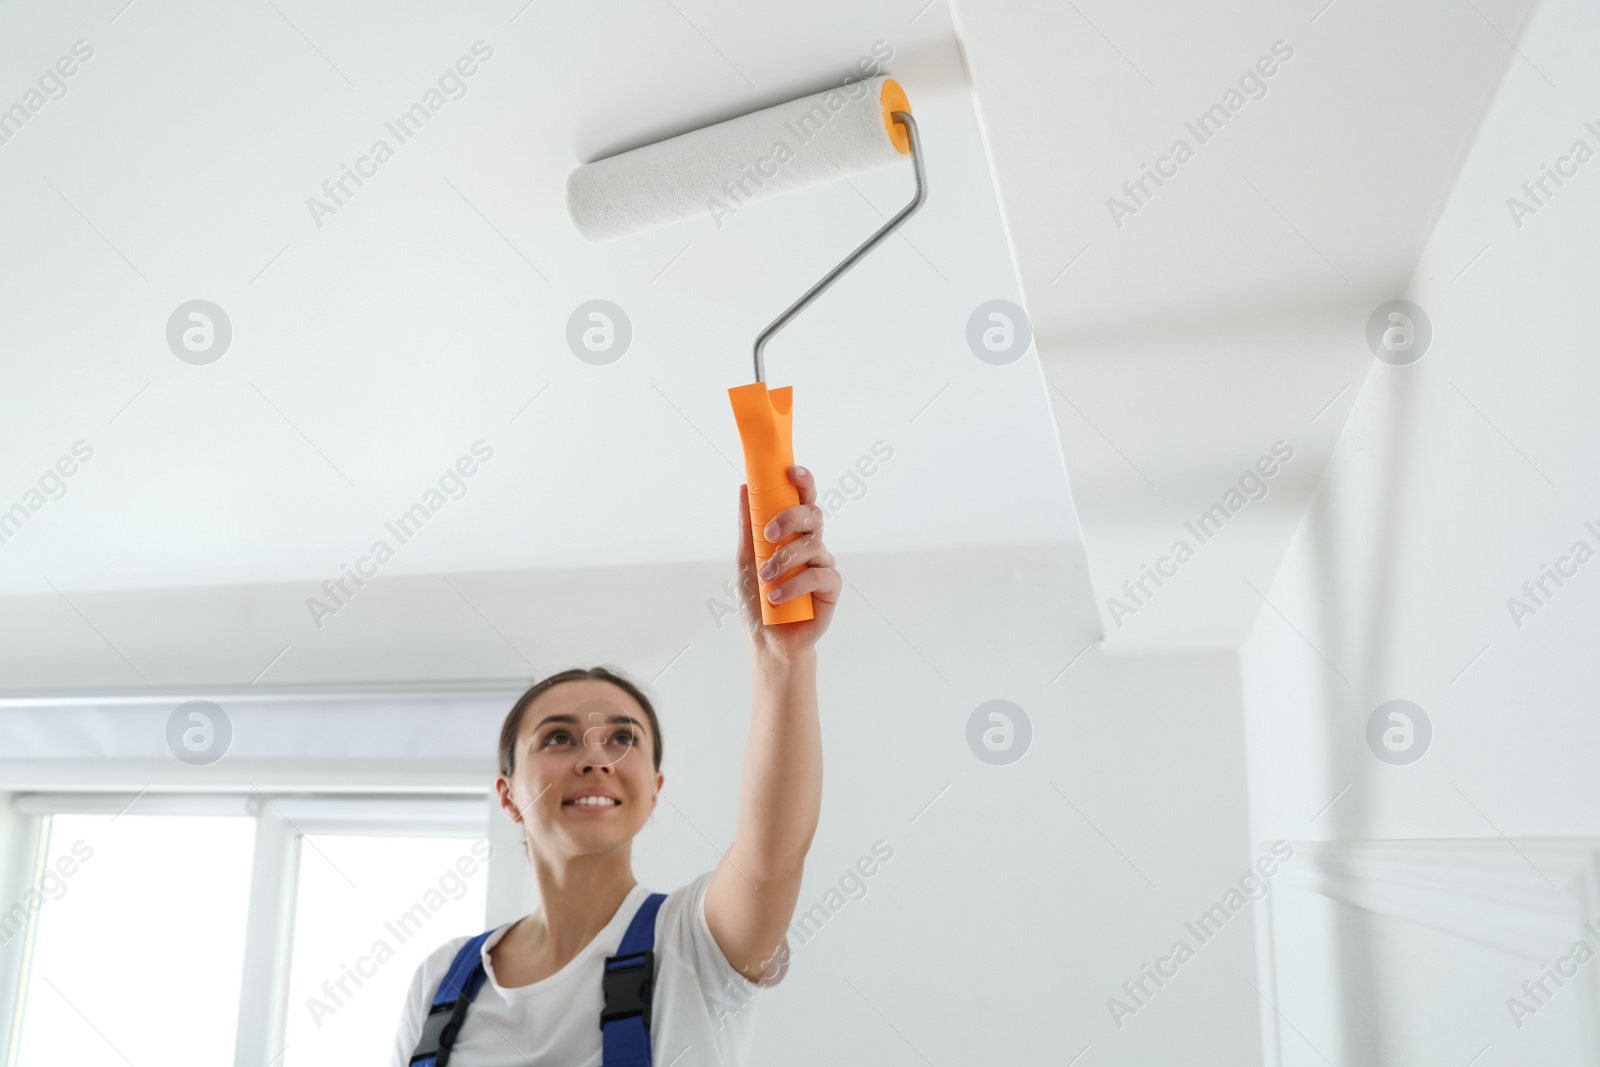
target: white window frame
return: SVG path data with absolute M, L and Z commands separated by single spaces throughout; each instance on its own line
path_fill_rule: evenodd
M 374 794 L 293 792 L 282 790 L 225 791 L 204 793 L 148 790 L 137 792 L 36 791 L 11 796 L 8 833 L 0 837 L 0 896 L 7 908 L 38 883 L 48 851 L 50 820 L 56 814 L 228 815 L 253 817 L 256 826 L 234 1061 L 235 1067 L 273 1067 L 285 1048 L 289 970 L 301 843 L 305 834 L 489 838 L 495 829 L 490 813 L 491 798 L 481 789 L 440 792 L 436 786 L 427 791 Z M 25 1005 L 23 999 L 41 909 L 30 915 L 25 932 L 0 950 L 0 1065 L 16 1067 Z

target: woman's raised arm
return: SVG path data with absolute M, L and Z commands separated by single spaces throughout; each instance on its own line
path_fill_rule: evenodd
M 784 938 L 797 901 L 805 858 L 819 822 L 822 768 L 815 644 L 830 623 L 843 582 L 822 539 L 822 520 L 814 480 L 802 467 L 790 467 L 790 478 L 800 490 L 800 504 L 785 510 L 770 522 L 764 536 L 775 542 L 797 531 L 801 534 L 771 557 L 765 579 L 804 564 L 806 568 L 773 589 L 778 603 L 804 592 L 812 593 L 814 619 L 770 626 L 762 624 L 746 487 L 740 486 L 738 565 L 741 605 L 753 658 L 752 716 L 742 773 L 735 839 L 715 870 L 707 888 L 705 906 L 708 925 L 730 963 L 753 981 L 780 979 L 787 956 Z

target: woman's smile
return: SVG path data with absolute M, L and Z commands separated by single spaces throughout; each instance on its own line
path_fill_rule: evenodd
M 588 787 L 563 800 L 562 807 L 588 811 L 608 811 L 622 806 L 622 800 L 609 790 L 601 787 Z

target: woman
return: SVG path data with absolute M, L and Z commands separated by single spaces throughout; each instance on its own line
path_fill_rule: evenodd
M 781 512 L 765 529 L 771 542 L 799 532 L 762 569 L 762 580 L 804 567 L 770 592 L 774 603 L 810 591 L 815 613 L 811 621 L 765 626 L 760 617 L 747 488 L 741 485 L 736 567 L 754 667 L 754 695 L 734 841 L 716 867 L 671 894 L 654 894 L 636 882 L 631 869 L 631 844 L 654 810 L 663 783 L 661 726 L 648 700 L 630 681 L 602 668 L 561 672 L 532 687 L 515 703 L 502 730 L 497 791 L 506 816 L 520 825 L 539 886 L 540 910 L 476 938 L 458 938 L 431 953 L 413 979 L 394 1048 L 393 1067 L 419 1066 L 618 1067 L 735 1067 L 749 1062 L 754 1011 L 744 1010 L 756 991 L 781 981 L 789 951 L 785 933 L 797 901 L 804 861 L 818 822 L 821 792 L 821 743 L 817 704 L 815 644 L 830 623 L 842 584 L 833 558 L 822 543 L 822 516 L 812 475 L 799 466 L 788 469 L 802 502 Z

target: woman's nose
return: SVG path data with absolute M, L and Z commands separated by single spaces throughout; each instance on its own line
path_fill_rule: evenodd
M 578 756 L 580 774 L 587 771 L 591 767 L 597 767 L 610 772 L 611 767 L 615 760 L 606 750 L 602 742 L 591 743 L 586 736 L 585 741 Z
M 607 736 L 608 732 L 606 728 L 597 726 L 586 730 L 583 735 L 579 759 L 586 765 L 591 764 L 609 769 L 631 752 L 634 747 L 631 740 L 619 741 Z

